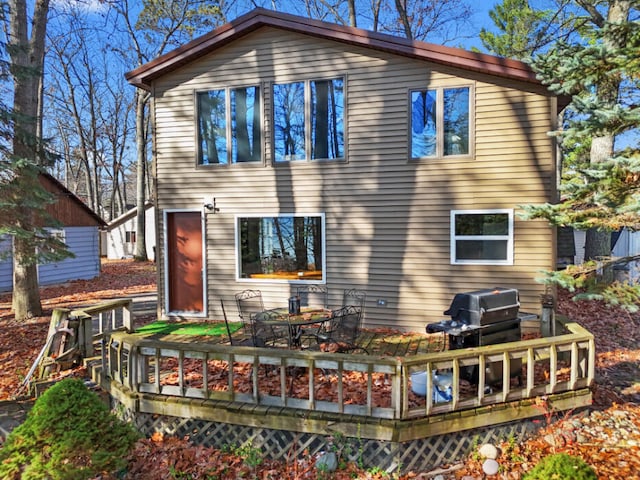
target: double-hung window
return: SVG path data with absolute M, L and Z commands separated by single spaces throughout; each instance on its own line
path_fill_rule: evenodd
M 247 216 L 237 216 L 236 221 L 236 247 L 238 263 L 238 279 L 271 280 L 303 282 L 307 281 L 320 282 L 325 281 L 325 227 L 323 214 L 311 214 L 307 215 Z
M 325 80 L 312 80 L 289 83 L 273 83 L 273 119 L 274 159 L 276 163 L 292 161 L 327 159 L 344 159 L 344 111 L 345 105 L 344 78 L 336 78 Z
M 410 130 L 410 146 L 411 158 L 440 157 L 460 155 L 468 155 L 470 151 L 470 132 L 471 128 L 470 113 L 470 87 L 458 87 L 456 88 L 442 88 L 418 90 L 411 91 L 410 96 L 411 109 Z
M 260 87 L 256 86 L 229 88 L 197 92 L 198 152 L 198 164 L 203 165 L 251 162 L 260 162 L 262 158 L 262 141 Z
M 495 210 L 459 210 L 451 212 L 451 264 L 460 264 L 513 265 L 513 243 L 514 233 L 513 210 L 507 209 L 497 209 Z

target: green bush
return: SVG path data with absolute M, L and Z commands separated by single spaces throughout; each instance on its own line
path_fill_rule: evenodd
M 22 424 L 12 431 L 0 452 L 0 478 L 10 480 L 35 480 L 40 479 L 63 480 L 80 480 L 92 477 L 101 472 L 113 472 L 124 467 L 128 452 L 139 436 L 133 427 L 114 416 L 96 394 L 88 390 L 80 379 L 65 379 L 52 386 L 38 399 Z
M 593 468 L 580 458 L 563 453 L 559 453 L 543 458 L 532 470 L 523 476 L 523 480 L 547 480 L 551 479 L 560 480 L 597 480 L 597 476 Z

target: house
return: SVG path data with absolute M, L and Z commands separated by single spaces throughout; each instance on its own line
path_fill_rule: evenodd
M 116 259 L 129 258 L 134 256 L 136 252 L 136 237 L 137 227 L 136 223 L 137 207 L 134 207 L 108 223 L 106 227 L 102 232 L 101 242 L 102 250 L 101 254 L 109 259 Z M 152 202 L 145 203 L 145 242 L 147 254 L 149 260 L 155 260 L 154 252 L 156 244 L 155 219 L 155 209 Z
M 55 201 L 46 206 L 46 210 L 51 217 L 59 222 L 60 226 L 51 229 L 53 234 L 58 236 L 75 256 L 58 262 L 38 265 L 38 285 L 47 285 L 60 283 L 72 280 L 94 278 L 100 274 L 100 247 L 99 228 L 106 226 L 105 222 L 53 176 L 43 172 L 39 178 L 43 187 L 55 197 Z M 13 265 L 11 257 L 0 260 L 0 291 L 10 291 L 13 287 Z M 11 249 L 11 242 L 8 238 L 0 239 L 0 251 L 5 251 Z
M 556 266 L 555 231 L 544 221 L 522 221 L 519 216 L 519 205 L 555 201 L 556 146 L 550 132 L 564 101 L 549 93 L 526 63 L 420 42 L 261 9 L 257 9 L 126 74 L 129 83 L 149 91 L 153 100 L 156 201 L 157 215 L 160 314 L 166 316 L 221 318 L 219 299 L 232 303 L 234 291 L 261 289 L 266 306 L 283 306 L 299 284 L 316 283 L 329 287 L 329 305 L 339 306 L 344 288 L 367 290 L 365 325 L 424 331 L 425 324 L 442 319 L 455 293 L 496 286 L 518 288 L 523 310 L 538 312 L 544 287 L 534 281 L 540 270 L 552 270 Z

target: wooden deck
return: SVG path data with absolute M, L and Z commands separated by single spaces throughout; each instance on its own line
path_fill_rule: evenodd
M 362 447 L 357 450 L 378 466 L 382 452 L 390 472 L 403 462 L 407 466 L 448 461 L 438 453 L 449 451 L 452 444 L 460 451 L 468 450 L 480 434 L 486 442 L 509 435 L 524 436 L 532 419 L 548 412 L 560 412 L 590 405 L 596 353 L 592 335 L 577 324 L 566 321 L 559 322 L 556 337 L 528 338 L 514 342 L 471 348 L 447 350 L 445 334 L 405 333 L 389 330 L 364 330 L 358 341 L 370 354 L 325 352 L 312 349 L 261 348 L 230 346 L 226 333 L 215 335 L 177 335 L 170 332 L 143 334 L 131 330 L 129 304 L 125 300 L 70 313 L 94 325 L 94 339 L 101 355 L 87 362 L 93 379 L 105 389 L 120 412 L 146 434 L 159 431 L 182 435 L 210 444 L 260 442 L 260 446 L 271 459 L 294 452 L 320 451 L 327 440 L 339 433 Z M 445 399 L 436 392 L 435 380 L 427 372 L 445 372 L 452 380 Z M 426 381 L 421 395 L 413 391 L 414 374 L 422 374 Z M 470 389 L 463 372 L 477 367 L 478 380 Z M 522 377 L 514 382 L 511 367 L 516 365 Z
M 365 350 L 371 355 L 378 356 L 401 357 L 444 351 L 447 349 L 447 336 L 442 333 L 427 334 L 415 333 L 406 333 L 389 329 L 364 329 L 357 340 L 357 346 Z M 186 343 L 205 343 L 215 345 L 229 345 L 229 340 L 226 334 L 219 335 L 139 334 L 144 338 L 169 342 Z M 240 330 L 233 334 L 234 339 L 239 340 L 246 337 Z M 312 346 L 308 342 L 303 345 L 303 350 Z
M 278 423 L 297 424 L 299 417 L 316 418 L 317 423 L 298 424 L 297 429 L 323 429 L 330 424 L 348 422 L 365 429 L 358 434 L 403 441 L 518 419 L 540 415 L 539 397 L 559 411 L 584 406 L 591 402 L 590 388 L 594 378 L 595 351 L 593 336 L 578 325 L 570 322 L 562 323 L 561 335 L 472 348 L 447 350 L 445 334 L 405 333 L 384 329 L 363 331 L 358 341 L 368 354 L 230 346 L 225 329 L 217 328 L 218 335 L 174 335 L 171 328 L 163 333 L 140 334 L 131 330 L 128 302 L 121 301 L 70 313 L 83 321 L 101 325 L 94 339 L 100 341 L 100 357 L 93 364 L 94 379 L 129 408 L 142 412 L 182 416 L 179 412 L 189 412 L 199 418 L 203 415 L 218 415 L 252 425 L 255 409 L 278 409 Z M 434 378 L 424 372 L 444 372 L 451 378 L 446 398 L 439 395 Z M 422 374 L 426 382 L 420 395 L 412 388 L 413 374 Z M 477 369 L 478 377 L 471 389 L 464 377 L 471 367 Z M 222 414 L 219 409 L 228 410 L 232 405 L 234 411 L 244 411 L 242 416 Z M 514 383 L 513 366 L 522 374 Z M 294 417 L 285 422 L 287 411 Z

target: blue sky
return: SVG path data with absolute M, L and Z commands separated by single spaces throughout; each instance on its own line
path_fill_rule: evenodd
M 481 48 L 481 43 L 479 39 L 479 33 L 482 27 L 492 31 L 495 27 L 489 15 L 489 11 L 492 10 L 495 4 L 501 2 L 477 2 L 473 6 L 477 11 L 473 19 L 474 25 L 473 34 L 474 38 L 464 42 L 464 47 L 467 48 L 476 47 Z

